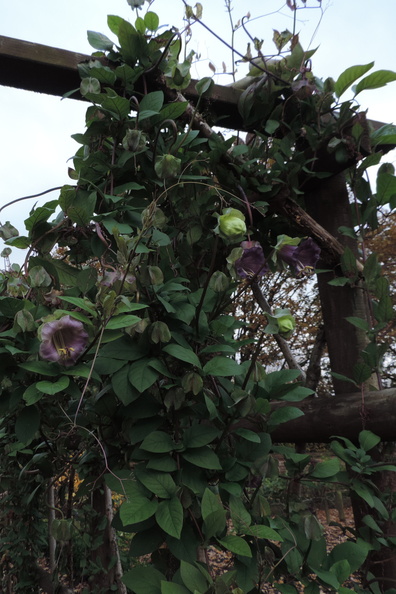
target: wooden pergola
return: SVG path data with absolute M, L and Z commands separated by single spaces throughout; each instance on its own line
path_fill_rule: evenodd
M 75 89 L 69 97 L 79 100 L 83 99 L 79 92 L 80 79 L 77 64 L 91 60 L 91 56 L 7 37 L 0 35 L 0 84 L 25 90 L 61 96 Z M 354 392 L 352 385 L 335 379 L 334 383 L 336 395 L 328 398 L 310 398 L 297 405 L 306 415 L 282 425 L 273 433 L 273 440 L 280 442 L 327 442 L 334 435 L 344 435 L 354 440 L 362 428 L 361 408 L 363 394 Z M 338 228 L 345 223 L 349 206 L 347 189 L 341 167 L 337 166 L 332 177 L 310 186 L 306 196 L 307 212 L 287 201 L 278 207 L 291 216 L 298 216 L 304 231 L 313 230 L 326 242 L 335 259 L 342 253 L 345 238 L 339 234 Z M 333 287 L 328 285 L 329 275 L 325 273 L 318 276 L 320 296 L 327 332 L 326 338 L 333 370 L 348 377 L 356 359 L 356 353 L 361 350 L 361 345 L 345 317 L 361 315 L 364 308 L 356 297 L 356 291 L 349 286 Z M 396 389 L 389 389 L 364 393 L 365 428 L 373 431 L 385 441 L 396 441 Z M 237 107 L 241 91 L 230 87 L 215 85 L 209 101 L 211 111 L 222 126 L 234 129 L 244 129 Z M 193 103 L 199 97 L 195 89 L 196 81 L 192 81 L 182 95 Z M 370 121 L 370 126 L 375 129 L 384 124 Z

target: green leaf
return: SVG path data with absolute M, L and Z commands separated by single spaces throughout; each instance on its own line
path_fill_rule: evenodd
M 142 449 L 154 453 L 166 453 L 174 450 L 176 446 L 173 440 L 170 435 L 162 431 L 153 431 L 144 439 L 140 447 Z
M 364 430 L 360 432 L 359 437 L 359 442 L 360 446 L 363 450 L 367 452 L 368 451 L 380 443 L 381 439 L 381 438 L 370 431 L 368 430 Z
M 195 86 L 195 88 L 198 94 L 206 97 L 210 96 L 210 94 L 213 88 L 214 84 L 214 80 L 210 77 L 205 77 L 197 82 Z
M 36 384 L 34 383 L 27 388 L 23 394 L 23 398 L 27 405 L 28 406 L 29 406 L 33 404 L 40 400 L 43 396 L 43 392 L 38 391 L 36 387 Z
M 334 286 L 344 286 L 349 283 L 349 279 L 346 277 L 338 277 L 328 281 L 328 283 L 329 285 Z
M 24 221 L 26 229 L 29 231 L 32 231 L 34 227 L 35 227 L 41 223 L 47 221 L 50 216 L 54 213 L 58 204 L 58 200 L 48 202 L 44 205 L 33 210 L 28 218 Z
M 332 572 L 322 569 L 313 568 L 313 570 L 317 577 L 327 585 L 329 585 L 333 588 L 336 593 L 337 591 L 338 593 L 340 584 L 336 576 Z
M 219 460 L 217 456 L 214 451 L 208 447 L 192 449 L 182 453 L 183 458 L 192 464 L 201 468 L 212 470 L 221 470 L 222 468 Z
M 153 527 L 138 532 L 133 535 L 132 541 L 129 550 L 129 555 L 135 558 L 144 556 L 152 553 L 160 547 L 164 541 L 164 534 L 155 524 Z
M 61 296 L 60 299 L 75 306 L 88 312 L 95 317 L 97 317 L 97 314 L 95 305 L 91 302 L 85 299 L 76 297 Z
M 283 538 L 276 531 L 269 527 L 264 525 L 253 525 L 245 528 L 245 534 L 261 539 L 265 539 L 274 540 L 279 542 L 283 542 Z
M 340 470 L 340 466 L 339 461 L 336 457 L 316 464 L 312 472 L 309 473 L 310 478 L 311 477 L 324 479 L 336 475 Z
M 227 535 L 221 539 L 217 539 L 219 543 L 226 549 L 232 552 L 232 553 L 246 557 L 252 557 L 252 553 L 249 544 L 242 538 L 238 536 L 232 535 Z
M 138 316 L 127 314 L 125 315 L 120 315 L 110 318 L 106 325 L 106 329 L 109 330 L 119 329 L 131 326 L 140 322 L 142 320 Z
M 291 402 L 300 402 L 307 397 L 315 393 L 311 389 L 300 386 L 290 386 L 290 388 L 284 396 L 278 396 L 279 400 Z
M 347 321 L 356 327 L 365 331 L 369 331 L 370 327 L 367 321 L 364 319 L 352 316 L 344 318 L 347 320 Z
M 20 368 L 37 374 L 42 375 L 53 377 L 57 377 L 59 374 L 59 368 L 54 368 L 53 364 L 42 361 L 29 361 L 19 364 Z
M 376 184 L 377 198 L 381 205 L 387 204 L 396 194 L 396 177 L 389 173 L 378 173 Z
M 330 568 L 330 572 L 334 574 L 340 584 L 341 584 L 347 580 L 351 573 L 351 568 L 349 563 L 347 559 L 341 559 L 333 564 Z
M 167 473 L 149 471 L 137 466 L 135 470 L 136 477 L 146 488 L 157 496 L 163 499 L 168 499 L 175 496 L 177 489 L 176 485 L 171 475 Z
M 241 375 L 244 371 L 242 367 L 234 360 L 226 357 L 220 356 L 215 356 L 204 366 L 203 371 L 205 375 L 211 375 L 219 377 L 236 376 Z
M 161 584 L 161 594 L 190 594 L 190 590 L 189 590 L 182 585 L 174 582 L 162 581 Z
M 147 566 L 139 565 L 124 573 L 122 580 L 125 585 L 133 592 L 136 594 L 161 594 L 161 582 L 165 580 L 165 576 L 151 565 Z
M 139 114 L 143 111 L 149 111 L 155 114 L 159 113 L 163 105 L 164 101 L 164 95 L 163 91 L 155 91 L 144 95 L 139 105 Z
M 233 527 L 236 532 L 240 534 L 246 534 L 249 529 L 251 522 L 251 515 L 247 510 L 242 499 L 238 496 L 230 496 L 229 506 Z
M 150 367 L 150 359 L 145 358 L 132 363 L 130 366 L 128 377 L 131 384 L 141 393 L 142 393 L 154 384 L 157 379 L 159 375 L 158 372 Z
M 374 506 L 374 498 L 371 492 L 362 482 L 357 480 L 358 479 L 354 479 L 351 483 L 351 489 L 355 491 L 369 506 L 373 508 Z
M 237 435 L 248 441 L 255 443 L 261 443 L 261 440 L 259 435 L 253 431 L 249 430 L 245 428 L 238 428 L 233 431 L 233 434 Z
M 99 102 L 103 109 L 109 112 L 119 121 L 125 119 L 131 111 L 130 103 L 128 99 L 120 96 L 114 91 L 107 87 L 106 89 L 107 95 L 101 94 L 99 97 L 98 95 L 96 100 Z M 95 102 L 95 96 L 92 98 Z
M 123 526 L 134 524 L 141 522 L 153 516 L 157 509 L 159 503 L 155 500 L 149 500 L 148 498 L 135 494 L 132 499 L 121 504 L 120 511 L 120 516 Z
M 354 384 L 355 386 L 357 385 L 355 381 L 352 379 L 342 374 L 337 373 L 335 372 L 331 372 L 331 375 L 336 379 Z
M 209 585 L 208 581 L 200 570 L 195 566 L 185 561 L 181 560 L 180 569 L 180 575 L 183 582 L 190 592 L 207 592 Z
M 269 420 L 270 425 L 278 425 L 292 420 L 304 415 L 304 413 L 299 409 L 295 407 L 288 406 L 284 406 L 279 408 L 271 413 Z
M 357 266 L 356 257 L 350 248 L 346 247 L 341 257 L 341 264 L 342 272 L 348 277 L 354 277 L 357 273 Z
M 374 315 L 378 322 L 388 322 L 392 320 L 394 316 L 393 304 L 390 295 L 386 295 L 382 297 L 378 303 L 374 302 L 373 304 L 374 308 Z
M 113 70 L 106 66 L 100 65 L 100 67 L 91 67 L 90 72 L 91 76 L 96 78 L 100 83 L 107 85 L 112 85 L 116 82 L 117 76 Z
M 100 381 L 101 379 L 96 372 L 92 370 L 90 365 L 86 365 L 81 363 L 74 366 L 69 369 L 62 370 L 63 375 L 69 375 L 77 377 L 81 377 L 87 379 L 94 379 Z
M 387 124 L 382 126 L 378 129 L 372 132 L 371 137 L 372 141 L 374 145 L 391 144 L 396 144 L 396 126 L 392 124 Z M 380 154 L 382 156 L 380 152 L 376 154 Z
M 306 537 L 310 540 L 318 542 L 322 539 L 323 532 L 323 528 L 317 519 L 315 515 L 309 514 L 304 517 L 304 532 Z M 314 553 L 314 551 L 311 552 Z
M 334 87 L 337 97 L 340 97 L 356 80 L 362 76 L 369 70 L 374 66 L 374 62 L 364 65 L 358 65 L 347 68 L 338 78 L 336 82 Z
M 140 396 L 139 392 L 133 388 L 129 381 L 128 377 L 129 373 L 129 365 L 125 365 L 112 375 L 111 382 L 114 392 L 121 402 L 126 406 L 135 400 Z
M 51 276 L 55 278 L 57 285 L 61 285 L 69 287 L 77 286 L 79 270 L 58 259 L 47 260 L 41 257 L 33 256 L 35 257 L 30 258 L 30 266 L 42 266 Z
M 164 346 L 162 350 L 166 353 L 180 360 L 191 364 L 196 367 L 201 368 L 201 365 L 198 357 L 193 350 L 188 349 L 177 344 L 169 344 Z
M 70 382 L 70 378 L 66 376 L 61 376 L 58 381 L 54 382 L 45 381 L 41 381 L 37 382 L 36 387 L 39 391 L 45 394 L 52 395 L 56 394 L 65 390 L 68 386 Z
M 183 526 L 183 518 L 184 516 L 183 507 L 180 501 L 176 496 L 160 502 L 155 515 L 157 523 L 166 533 L 175 538 L 180 538 L 181 533 Z
M 159 23 L 159 18 L 157 14 L 156 13 L 149 10 L 144 16 L 144 23 L 149 31 L 155 31 L 158 29 Z
M 373 517 L 369 515 L 365 515 L 363 518 L 363 522 L 373 530 L 378 533 L 383 533 L 383 531 L 379 526 Z
M 364 562 L 366 558 L 368 553 L 367 549 L 360 546 L 356 543 L 348 541 L 335 546 L 331 552 L 329 556 L 329 562 L 332 563 L 338 562 L 346 559 L 349 563 L 351 573 L 353 573 L 359 569 Z
M 87 33 L 88 41 L 94 49 L 108 51 L 112 49 L 114 44 L 108 37 L 100 33 L 88 30 Z
M 206 488 L 203 495 L 201 503 L 201 509 L 203 520 L 206 521 L 212 513 L 220 511 L 225 514 L 225 511 L 222 504 L 219 496 L 214 493 L 210 488 Z
M 172 554 L 179 559 L 187 562 L 194 563 L 196 559 L 197 550 L 201 543 L 200 543 L 196 534 L 190 523 L 185 523 L 181 535 L 180 539 L 176 539 L 168 535 L 166 542 Z
M 167 119 L 172 119 L 176 120 L 182 115 L 183 115 L 187 108 L 188 102 L 173 102 L 175 103 L 170 103 L 164 106 L 161 111 L 160 114 L 152 119 L 152 122 L 156 124 Z
M 359 93 L 364 90 L 373 89 L 384 87 L 388 83 L 396 80 L 396 73 L 392 71 L 388 70 L 379 70 L 374 72 L 361 80 L 355 87 L 355 96 Z
M 365 363 L 361 362 L 354 364 L 353 371 L 353 378 L 357 385 L 361 385 L 362 384 L 371 377 L 372 373 L 372 368 Z
M 388 520 L 389 518 L 389 512 L 387 508 L 385 506 L 382 500 L 378 497 L 373 495 L 372 500 L 373 498 L 373 506 L 378 514 L 383 518 L 381 519 Z
M 201 424 L 197 424 L 199 425 L 194 425 L 184 431 L 183 439 L 183 443 L 186 448 L 194 448 L 201 447 L 207 445 L 211 443 L 219 436 L 220 432 L 216 428 L 208 426 Z
M 32 440 L 35 434 L 38 430 L 40 426 L 40 422 L 41 416 L 39 410 L 34 406 L 25 406 L 19 414 L 16 420 L 15 426 L 15 430 L 16 436 L 19 442 L 26 444 Z

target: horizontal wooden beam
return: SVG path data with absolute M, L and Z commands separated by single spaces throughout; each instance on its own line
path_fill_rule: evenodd
M 78 63 L 86 61 L 89 56 L 44 45 L 20 40 L 3 36 L 0 36 L 0 84 L 6 86 L 53 95 L 60 96 L 80 86 L 80 79 L 77 68 Z M 79 94 L 73 98 L 82 99 Z
M 6 86 L 58 96 L 63 96 L 76 88 L 76 92 L 71 98 L 79 100 L 83 99 L 78 90 L 81 82 L 77 67 L 79 63 L 86 62 L 92 59 L 92 56 L 17 39 L 4 36 L 0 36 L 0 85 Z M 215 85 L 209 100 L 205 102 L 207 107 L 218 124 L 223 127 L 231 127 L 238 130 L 243 127 L 241 118 L 238 111 L 237 104 L 242 91 L 235 88 Z M 187 99 L 193 101 L 198 99 L 198 94 L 195 88 L 197 81 L 193 80 L 183 92 Z
M 76 92 L 71 98 L 79 100 L 83 99 L 79 92 L 80 78 L 77 67 L 79 63 L 90 61 L 92 56 L 0 35 L 0 85 L 53 95 L 63 96 L 76 88 Z M 218 126 L 239 130 L 243 129 L 242 119 L 238 111 L 238 101 L 242 91 L 229 86 L 214 85 L 211 96 L 205 103 L 204 107 L 208 109 Z M 195 88 L 197 81 L 193 79 L 189 86 L 183 91 L 183 95 L 192 102 L 198 100 L 198 94 Z M 385 124 L 370 119 L 370 124 L 374 130 Z
M 297 406 L 304 414 L 298 418 L 282 424 L 276 428 L 272 434 L 273 441 L 279 443 L 325 443 L 330 441 L 333 436 L 344 436 L 355 442 L 361 429 L 369 430 L 381 437 L 382 441 L 391 442 L 396 441 L 396 388 L 370 392 L 363 395 L 359 392 L 326 397 L 310 397 L 297 404 L 285 402 L 273 404 L 273 411 L 285 406 Z

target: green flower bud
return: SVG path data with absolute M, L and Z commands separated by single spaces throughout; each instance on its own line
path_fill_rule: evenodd
M 236 241 L 240 240 L 242 236 L 246 233 L 247 229 L 245 222 L 245 218 L 243 214 L 239 211 L 232 208 L 227 208 L 219 218 L 219 222 L 218 226 L 219 232 L 222 236 L 232 241 Z
M 296 325 L 296 323 L 294 318 L 291 314 L 287 314 L 277 318 L 277 319 L 279 330 L 279 335 L 280 333 L 283 337 L 288 338 L 292 333 Z
M 181 169 L 181 159 L 169 154 L 167 154 L 157 158 L 154 167 L 155 171 L 159 178 L 164 179 L 179 176 Z
M 140 130 L 132 129 L 128 129 L 122 141 L 123 148 L 130 151 L 135 152 L 143 150 L 145 147 L 147 138 L 145 134 Z
M 268 323 L 265 329 L 265 332 L 271 334 L 280 334 L 282 337 L 287 338 L 291 335 L 296 325 L 295 319 L 290 313 L 289 309 L 276 309 L 274 314 L 266 313 Z

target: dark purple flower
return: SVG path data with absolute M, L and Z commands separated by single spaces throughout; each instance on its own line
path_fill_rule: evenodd
M 296 276 L 302 276 L 311 274 L 314 270 L 317 262 L 320 256 L 321 251 L 319 247 L 311 237 L 303 240 L 297 245 L 284 244 L 279 250 L 279 255 L 281 259 L 291 267 Z
M 86 347 L 88 339 L 88 335 L 85 331 L 82 323 L 68 315 L 58 319 L 44 324 L 41 330 L 41 343 L 39 353 L 42 358 L 49 361 L 57 362 L 65 366 L 72 366 L 84 351 Z
M 240 244 L 243 249 L 243 254 L 235 263 L 236 272 L 241 278 L 245 278 L 255 276 L 263 276 L 268 272 L 269 268 L 265 259 L 262 247 L 258 241 L 244 241 Z

